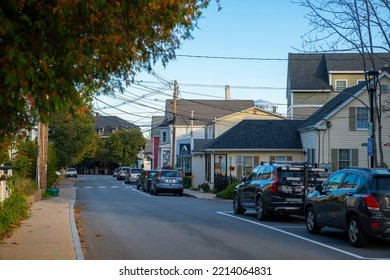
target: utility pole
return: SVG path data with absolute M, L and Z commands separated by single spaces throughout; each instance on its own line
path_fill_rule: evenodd
M 38 174 L 37 175 L 38 185 L 40 189 L 41 189 L 44 193 L 47 188 L 47 169 L 48 147 L 48 124 L 41 122 L 40 121 L 38 128 L 38 165 L 37 170 Z
M 175 80 L 174 83 L 173 102 L 173 122 L 172 120 L 173 126 L 172 147 L 171 159 L 172 164 L 172 168 L 175 168 L 176 150 L 175 147 L 176 149 L 176 102 L 178 93 L 177 86 L 177 80 Z

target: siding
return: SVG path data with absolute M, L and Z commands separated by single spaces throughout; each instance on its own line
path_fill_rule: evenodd
M 275 115 L 268 112 L 253 108 L 249 110 L 246 110 L 237 114 L 230 115 L 226 117 L 220 119 L 216 121 L 215 130 L 215 138 L 216 138 L 243 120 L 252 120 L 250 119 L 259 120 L 279 120 L 284 119 L 284 117 Z

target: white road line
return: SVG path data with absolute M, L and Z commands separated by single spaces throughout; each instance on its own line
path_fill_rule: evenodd
M 375 258 L 366 258 L 362 256 L 353 253 L 328 245 L 297 235 L 277 228 L 275 227 L 266 225 L 262 223 L 249 220 L 229 214 L 231 212 L 217 212 L 218 214 L 226 216 L 243 221 L 263 227 L 272 230 L 282 233 L 286 234 L 293 237 L 309 242 L 315 244 L 341 253 L 358 259 L 362 259 L 366 260 L 371 259 L 377 259 Z
M 112 186 L 110 187 L 114 189 L 115 188 L 119 188 L 121 186 Z
M 106 186 L 100 186 L 97 188 L 102 189 L 106 188 Z
M 85 187 L 85 189 L 90 189 L 94 187 L 88 186 L 90 187 Z

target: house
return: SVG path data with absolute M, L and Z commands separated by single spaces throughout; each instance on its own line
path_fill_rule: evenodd
M 218 174 L 241 178 L 249 174 L 255 166 L 259 165 L 263 161 L 267 162 L 274 161 L 304 161 L 304 153 L 298 128 L 305 122 L 302 120 L 286 120 L 282 119 L 256 120 L 243 120 L 227 131 L 204 146 L 202 148 L 205 153 L 206 171 L 207 169 L 206 180 L 210 185 L 214 187 L 215 181 L 214 174 Z
M 285 120 L 285 117 L 276 113 L 255 106 L 244 110 L 240 112 L 236 112 L 211 121 L 205 125 L 205 141 L 199 141 L 202 139 L 195 139 L 194 148 L 192 153 L 193 179 L 193 185 L 196 186 L 208 181 L 213 180 L 211 174 L 215 174 L 210 169 L 210 157 L 206 155 L 204 148 L 205 144 L 225 133 L 243 120 Z
M 128 129 L 137 128 L 139 127 L 131 123 L 116 116 L 102 116 L 98 114 L 94 116 L 95 125 L 95 129 L 98 134 L 100 138 L 106 138 L 113 133 L 114 133 L 119 130 L 124 129 Z
M 302 146 L 305 153 L 305 160 L 326 166 L 333 171 L 349 166 L 370 167 L 368 152 L 368 140 L 370 131 L 369 122 L 369 96 L 365 83 L 361 83 L 352 87 L 346 89 L 329 101 L 313 114 L 300 126 L 298 130 L 301 136 Z M 390 83 L 390 75 L 387 71 L 383 71 L 379 76 L 378 96 L 380 97 L 382 106 L 380 110 L 382 122 L 382 140 L 383 160 L 389 167 L 390 161 L 390 95 L 389 91 Z M 379 138 L 379 134 L 376 138 L 377 158 L 380 159 Z
M 385 64 L 390 62 L 390 53 L 377 53 L 373 55 L 373 62 L 366 55 L 365 66 L 361 55 L 357 53 L 301 54 L 289 53 L 288 58 L 287 89 L 286 88 L 287 108 L 287 117 L 290 119 L 305 119 L 319 109 L 325 104 L 345 89 L 356 85 L 361 82 L 365 82 L 364 70 L 373 69 L 381 69 Z
M 171 166 L 173 162 L 176 167 L 186 172 L 192 172 L 192 160 L 191 152 L 193 149 L 193 144 L 191 139 L 205 139 L 205 128 L 206 124 L 215 119 L 254 107 L 254 102 L 251 100 L 214 100 L 192 99 L 176 99 L 176 112 L 174 112 L 174 99 L 166 100 L 164 121 L 158 127 L 159 138 L 157 152 L 155 144 L 152 157 L 157 161 L 157 168 L 161 168 L 165 166 Z M 170 156 L 174 150 L 175 157 Z

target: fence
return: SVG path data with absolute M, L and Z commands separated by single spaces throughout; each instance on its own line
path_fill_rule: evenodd
M 9 195 L 8 192 L 6 185 L 6 178 L 10 176 L 12 176 L 12 168 L 10 167 L 4 166 L 0 166 L 0 203 L 2 203 L 8 196 Z
M 240 180 L 236 177 L 219 174 L 215 174 L 214 177 L 214 189 L 218 190 L 216 191 L 218 192 L 222 191 L 228 186 L 234 182 L 238 182 Z

